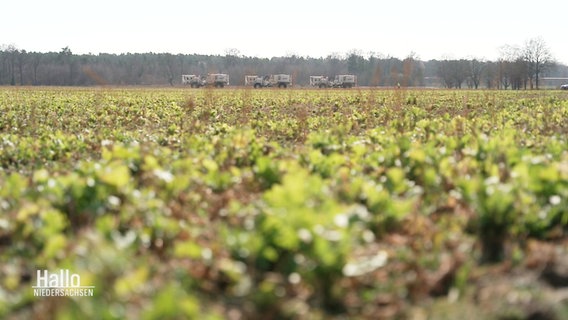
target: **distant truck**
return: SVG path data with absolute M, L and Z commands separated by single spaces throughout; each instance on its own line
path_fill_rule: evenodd
M 333 81 L 326 76 L 310 76 L 310 86 L 322 88 L 351 88 L 357 85 L 357 77 L 354 75 L 336 75 Z
M 209 74 L 205 76 L 199 75 L 182 75 L 182 84 L 189 85 L 193 88 L 197 88 L 207 86 L 212 86 L 222 88 L 229 85 L 229 74 Z
M 292 81 L 291 79 L 291 75 L 285 74 L 277 74 L 275 75 L 264 75 L 266 76 L 249 75 L 245 76 L 245 86 L 252 86 L 255 88 L 271 87 L 286 88 L 291 85 Z

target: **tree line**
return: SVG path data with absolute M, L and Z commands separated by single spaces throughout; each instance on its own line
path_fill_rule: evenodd
M 57 52 L 29 52 L 12 45 L 0 45 L 0 85 L 90 86 L 97 85 L 181 85 L 181 74 L 228 73 L 232 85 L 244 85 L 244 75 L 255 74 L 274 74 L 281 73 L 292 74 L 294 85 L 305 86 L 309 84 L 309 75 L 319 75 L 356 74 L 359 86 L 445 87 L 452 88 L 539 89 L 542 77 L 568 77 L 568 66 L 555 63 L 542 38 L 528 40 L 523 47 L 504 46 L 497 62 L 480 59 L 448 59 L 421 61 L 414 52 L 403 59 L 372 53 L 367 54 L 354 50 L 346 54 L 331 54 L 326 57 L 316 58 L 293 55 L 283 57 L 263 58 L 242 56 L 237 49 L 229 49 L 222 55 L 153 53 L 99 54 L 74 54 L 68 46 Z

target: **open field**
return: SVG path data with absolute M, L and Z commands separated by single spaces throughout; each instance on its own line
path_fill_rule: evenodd
M 500 319 L 568 319 L 568 91 L 316 90 L 61 88 L 0 88 L 0 319 Z M 95 287 L 93 297 L 34 297 L 37 271 L 66 269 L 80 275 L 81 285 Z

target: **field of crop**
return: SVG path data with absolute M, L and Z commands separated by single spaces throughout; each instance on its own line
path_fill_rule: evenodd
M 0 319 L 564 319 L 568 316 L 568 91 L 309 90 L 59 88 L 0 88 Z M 34 297 L 37 270 L 62 270 L 78 274 L 83 286 L 94 286 L 94 297 Z

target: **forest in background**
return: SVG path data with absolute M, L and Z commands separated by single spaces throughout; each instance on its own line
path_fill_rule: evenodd
M 136 86 L 153 85 L 180 86 L 182 74 L 226 73 L 230 75 L 230 85 L 244 85 L 244 76 L 285 73 L 293 75 L 294 86 L 308 86 L 310 75 L 356 74 L 359 86 L 387 86 L 459 88 L 522 89 L 555 88 L 564 83 L 568 83 L 568 66 L 556 63 L 540 39 L 530 41 L 522 48 L 508 47 L 497 61 L 478 59 L 447 59 L 423 61 L 414 52 L 404 59 L 373 53 L 367 54 L 354 50 L 346 54 L 333 54 L 323 58 L 315 58 L 292 55 L 283 57 L 262 58 L 242 56 L 237 49 L 228 49 L 224 55 L 154 53 L 96 54 L 74 54 L 68 46 L 57 52 L 29 52 L 10 45 L 0 45 L 0 85 L 65 86 L 86 86 L 103 85 Z

